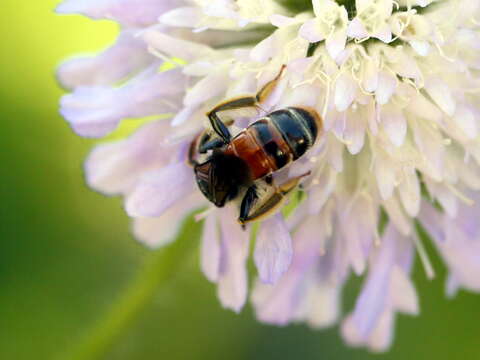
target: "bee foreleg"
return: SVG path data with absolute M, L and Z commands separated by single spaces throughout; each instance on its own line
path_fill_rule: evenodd
M 224 101 L 216 106 L 207 113 L 207 116 L 213 129 L 224 141 L 226 143 L 230 142 L 231 136 L 226 124 L 219 118 L 219 113 L 246 108 L 261 109 L 261 105 L 271 94 L 277 85 L 286 67 L 287 66 L 283 65 L 275 78 L 264 85 L 260 91 L 254 96 L 243 96 Z
M 207 115 L 210 121 L 210 123 L 213 129 L 222 139 L 225 143 L 229 143 L 232 137 L 230 132 L 227 127 L 221 120 L 218 116 L 217 114 L 218 110 L 213 109 L 215 110 L 210 111 Z
M 220 148 L 225 145 L 225 143 L 223 139 L 215 137 L 214 139 L 207 139 L 209 140 L 199 144 L 198 149 L 199 153 L 204 154 L 208 151 L 216 148 Z

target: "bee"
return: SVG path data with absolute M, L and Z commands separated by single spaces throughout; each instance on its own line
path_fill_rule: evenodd
M 220 119 L 219 113 L 246 108 L 258 109 L 270 95 L 279 81 L 285 68 L 283 65 L 278 75 L 264 86 L 255 96 L 247 96 L 231 99 L 219 104 L 207 113 L 212 130 L 201 133 L 190 145 L 189 162 L 193 166 L 197 184 L 204 196 L 217 207 L 222 207 L 229 201 L 242 197 L 238 222 L 242 224 L 269 216 L 282 204 L 287 194 L 291 192 L 308 173 L 294 178 L 278 186 L 274 182 L 272 174 L 297 160 L 312 147 L 323 128 L 321 118 L 315 110 L 307 107 L 289 107 L 271 112 L 251 124 L 233 137 L 225 122 Z M 202 154 L 208 154 L 203 162 L 196 159 Z

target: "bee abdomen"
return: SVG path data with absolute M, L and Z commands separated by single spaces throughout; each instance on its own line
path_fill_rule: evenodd
M 293 155 L 293 160 L 295 160 L 302 156 L 315 142 L 318 132 L 318 128 L 316 116 L 303 108 L 290 107 L 288 108 L 275 111 L 268 115 L 271 121 L 279 131 L 285 141 L 289 146 Z
M 266 117 L 254 123 L 250 127 L 250 131 L 252 131 L 257 142 L 263 150 L 269 161 L 273 166 L 275 170 L 283 167 L 293 160 L 290 148 L 283 138 L 282 134 L 279 131 Z

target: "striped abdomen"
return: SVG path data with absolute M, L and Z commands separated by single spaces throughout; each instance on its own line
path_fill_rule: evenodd
M 253 180 L 263 177 L 283 167 L 302 156 L 315 142 L 321 122 L 320 118 L 314 110 L 309 110 L 302 108 L 291 107 L 273 112 L 252 124 L 232 139 L 225 152 L 233 154 L 244 160 L 248 165 L 251 171 Z

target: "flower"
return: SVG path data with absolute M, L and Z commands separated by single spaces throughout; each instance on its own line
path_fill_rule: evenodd
M 340 6 L 334 1 L 324 1 L 317 0 L 313 1 L 312 0 L 315 18 L 304 23 L 300 29 L 300 35 L 307 40 L 313 43 L 325 40 L 325 46 L 330 56 L 334 59 L 344 50 L 347 38 L 348 13 L 344 6 Z
M 297 202 L 293 194 L 290 209 L 273 214 L 259 224 L 253 255 L 259 278 L 253 283 L 252 300 L 259 321 L 281 325 L 302 321 L 320 329 L 341 321 L 341 333 L 348 344 L 383 352 L 392 344 L 396 313 L 419 314 L 417 294 L 410 276 L 414 255 L 417 251 L 429 278 L 435 275 L 423 245 L 422 229 L 427 230 L 448 267 L 447 293 L 452 297 L 460 288 L 480 292 L 479 228 L 476 224 L 480 186 L 479 90 L 480 86 L 480 4 L 466 0 L 361 0 L 351 1 L 313 0 L 310 8 L 296 14 L 286 2 L 174 0 L 114 0 L 92 1 L 68 0 L 59 5 L 59 13 L 81 13 L 93 18 L 107 18 L 119 22 L 122 29 L 116 44 L 95 57 L 77 58 L 65 62 L 59 69 L 59 81 L 72 92 L 61 100 L 61 112 L 77 134 L 89 137 L 102 137 L 113 131 L 123 119 L 158 115 L 128 138 L 96 147 L 87 160 L 85 168 L 88 185 L 108 195 L 124 195 L 126 212 L 134 219 L 134 235 L 150 246 L 161 246 L 174 238 L 182 218 L 193 210 L 206 209 L 195 217 L 205 220 L 200 264 L 208 280 L 218 283 L 219 299 L 224 306 L 240 312 L 248 296 L 247 262 L 251 227 L 244 230 L 236 223 L 238 204 L 231 201 L 222 211 L 213 207 L 197 190 L 192 169 L 187 164 L 189 145 L 209 125 L 204 114 L 221 101 L 245 94 L 254 94 L 286 67 L 272 92 L 255 115 L 238 118 L 231 127 L 234 134 L 268 112 L 290 106 L 305 106 L 315 110 L 323 119 L 323 128 L 313 148 L 290 166 L 273 175 L 278 184 L 305 173 Z M 366 275 L 353 311 L 342 317 L 341 291 L 349 277 Z

